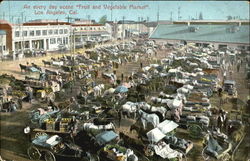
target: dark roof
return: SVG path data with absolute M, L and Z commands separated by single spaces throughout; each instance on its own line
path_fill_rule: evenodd
M 179 40 L 196 41 L 213 42 L 234 43 L 245 43 L 249 44 L 250 39 L 249 28 L 250 30 L 249 25 L 234 26 L 230 25 L 191 25 L 191 26 L 180 24 L 173 24 L 169 25 L 158 25 L 156 29 L 150 37 L 152 39 L 160 39 Z M 235 32 L 231 32 L 231 30 L 235 30 Z
M 156 22 L 147 22 L 143 24 L 147 27 L 155 27 L 159 24 Z
M 93 35 L 91 36 L 96 35 L 105 35 L 110 34 L 106 31 L 98 31 L 84 32 L 79 31 L 75 32 L 75 35 L 80 35 L 78 36 L 83 35 Z

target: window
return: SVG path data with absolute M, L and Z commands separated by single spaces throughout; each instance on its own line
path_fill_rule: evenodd
M 40 36 L 41 34 L 41 30 L 36 30 L 36 36 Z
M 4 52 L 6 49 L 6 47 L 4 45 L 3 48 Z
M 55 44 L 56 43 L 56 39 L 55 38 L 51 38 L 50 40 L 50 44 Z
M 20 36 L 20 32 L 19 31 L 15 31 L 15 37 L 19 37 Z
M 65 40 L 65 44 L 68 44 L 68 37 L 66 37 Z
M 23 31 L 23 34 L 22 34 L 25 38 L 27 36 L 28 32 L 27 31 Z
M 67 34 L 68 32 L 68 30 L 66 29 L 64 29 L 64 34 Z
M 32 31 L 30 31 L 29 35 L 32 36 L 34 36 L 35 33 L 33 29 Z
M 54 31 L 54 34 L 58 34 L 58 30 L 56 28 Z
M 92 27 L 90 27 L 90 30 L 92 30 Z
M 61 44 L 62 42 L 62 38 L 57 38 L 57 44 Z
M 51 35 L 53 34 L 53 30 L 49 30 L 48 34 L 49 32 L 49 35 Z
M 25 49 L 29 48 L 29 41 L 25 41 L 24 43 L 24 47 Z
M 47 35 L 47 30 L 43 30 L 43 35 Z
M 63 29 L 60 29 L 59 32 L 59 34 L 63 34 Z

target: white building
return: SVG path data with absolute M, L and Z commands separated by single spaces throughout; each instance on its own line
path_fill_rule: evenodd
M 0 57 L 2 57 L 8 54 L 8 51 L 6 45 L 6 32 L 4 30 L 0 30 Z
M 67 48 L 69 48 L 69 41 L 70 31 L 71 27 L 69 23 L 63 22 L 53 22 L 33 21 L 35 22 L 30 22 L 19 25 L 12 25 L 12 51 L 17 51 L 23 49 L 28 49 L 32 50 L 41 49 L 48 51 L 52 51 L 59 50 L 62 45 L 66 47 Z
M 111 40 L 111 35 L 110 30 L 112 30 L 108 28 L 108 26 L 100 24 L 72 24 L 72 30 L 75 32 L 70 34 L 73 36 L 75 36 L 76 43 L 88 41 L 100 41 Z

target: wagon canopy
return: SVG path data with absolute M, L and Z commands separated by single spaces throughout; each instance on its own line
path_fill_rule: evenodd
M 124 86 L 119 86 L 115 89 L 115 93 L 124 93 L 128 92 L 128 88 Z
M 96 140 L 99 145 L 103 145 L 117 138 L 118 137 L 118 133 L 117 135 L 114 131 L 105 131 L 97 135 L 96 136 Z
M 157 128 L 164 134 L 168 134 L 166 133 L 170 132 L 178 127 L 179 125 L 174 122 L 175 121 L 166 120 L 164 121 L 159 124 L 158 124 Z
M 155 128 L 153 129 L 147 133 L 148 140 L 153 142 L 156 143 L 163 139 L 166 135 L 161 132 L 158 128 Z

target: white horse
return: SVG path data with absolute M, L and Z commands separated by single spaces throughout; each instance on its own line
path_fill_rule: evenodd
M 106 90 L 105 90 L 102 96 L 103 98 L 105 96 L 114 94 L 115 90 L 114 88 L 110 88 Z
M 84 130 L 88 131 L 88 130 L 92 129 L 99 130 L 112 130 L 113 129 L 114 131 L 115 127 L 113 123 L 110 123 L 106 125 L 95 125 L 92 123 L 84 123 L 83 126 Z
M 95 98 L 97 96 L 101 96 L 102 91 L 104 88 L 104 84 L 100 84 L 98 85 L 93 88 Z
M 128 114 L 134 113 L 135 114 L 134 117 L 136 117 L 136 113 L 138 108 L 138 103 L 128 102 L 130 101 L 126 102 L 123 106 L 122 104 L 122 112 L 126 112 Z
M 138 112 L 140 116 L 143 126 L 144 129 L 146 129 L 146 126 L 148 122 L 152 124 L 154 127 L 155 128 L 160 122 L 159 117 L 155 114 L 149 114 L 141 110 L 138 111 Z
M 152 112 L 157 112 L 161 113 L 163 117 L 165 117 L 167 112 L 167 109 L 165 107 L 161 106 L 159 107 L 153 106 L 147 107 L 149 106 L 143 106 L 142 109 L 151 111 Z

